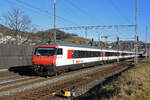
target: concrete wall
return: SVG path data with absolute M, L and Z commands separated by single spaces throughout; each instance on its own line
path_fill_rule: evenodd
M 1 45 L 0 46 L 0 68 L 7 68 L 16 66 L 20 66 L 31 65 L 32 63 L 32 57 L 34 49 L 34 48 L 33 46 L 23 45 L 15 45 L 7 44 L 3 44 Z

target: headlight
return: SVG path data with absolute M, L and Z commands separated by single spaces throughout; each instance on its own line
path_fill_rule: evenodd
M 37 63 L 36 62 L 32 62 L 33 65 L 37 65 Z
M 50 63 L 47 65 L 52 66 L 54 65 Z

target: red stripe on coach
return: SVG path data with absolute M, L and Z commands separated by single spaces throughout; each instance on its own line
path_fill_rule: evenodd
M 71 59 L 72 57 L 73 50 L 68 50 L 68 57 L 66 58 Z

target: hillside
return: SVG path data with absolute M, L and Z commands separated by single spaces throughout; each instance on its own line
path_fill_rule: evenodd
M 77 36 L 79 35 L 74 34 L 66 33 L 62 31 L 58 30 L 56 30 L 56 38 L 58 41 L 62 41 L 67 42 L 78 44 L 88 44 L 90 40 Z M 53 40 L 53 35 L 54 31 L 52 28 L 51 30 L 41 31 L 37 32 L 36 35 L 41 38 L 41 39 L 45 41 L 52 40 Z
M 11 32 L 9 28 L 5 27 L 5 26 L 0 24 L 0 45 L 1 43 L 5 44 L 8 43 L 21 44 L 25 44 L 34 45 L 38 44 L 42 42 L 53 40 L 53 36 L 54 30 L 52 29 L 47 30 L 43 31 L 39 31 L 35 33 L 29 32 L 21 32 L 20 31 L 19 36 L 15 36 L 12 34 L 9 33 Z M 86 45 L 91 45 L 91 40 L 83 38 L 84 37 L 79 37 L 78 35 L 74 34 L 67 33 L 63 31 L 59 30 L 56 30 L 56 35 L 57 41 L 62 42 L 72 43 Z M 121 49 L 124 50 L 134 50 L 134 41 L 128 41 L 130 40 L 121 41 L 120 39 L 120 51 Z M 110 48 L 118 49 L 117 43 L 115 42 L 113 43 L 107 44 L 107 47 L 112 47 Z M 105 46 L 103 42 L 100 42 L 100 43 L 97 41 L 93 42 L 93 45 L 98 46 L 99 44 L 103 47 Z M 145 43 L 143 42 L 139 42 L 140 49 L 143 50 L 141 49 L 145 48 Z M 2 36 L 3 34 L 3 38 L 2 40 Z M 150 47 L 150 44 L 148 44 L 149 45 Z
M 10 28 L 5 27 L 5 26 L 0 24 L 0 33 L 4 33 L 10 30 L 8 29 Z
M 17 43 L 17 44 L 21 44 L 25 43 L 26 44 L 30 44 L 34 45 L 39 43 L 45 41 L 53 40 L 53 36 L 54 30 L 52 29 L 47 30 L 43 31 L 39 31 L 35 33 L 27 32 L 21 32 L 20 31 L 19 36 L 15 36 L 10 33 L 11 32 L 9 28 L 5 27 L 5 26 L 0 24 L 0 43 L 14 43 L 16 44 L 16 41 L 20 43 Z M 74 34 L 66 33 L 62 31 L 58 30 L 56 30 L 56 33 L 57 41 L 61 41 L 66 42 L 78 44 L 87 44 L 91 41 L 88 39 L 87 39 L 77 36 L 79 35 Z

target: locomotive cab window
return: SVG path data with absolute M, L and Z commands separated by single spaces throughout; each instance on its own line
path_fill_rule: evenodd
M 35 49 L 35 53 L 34 54 L 38 56 L 53 56 L 56 52 L 56 48 L 46 47 L 39 47 Z
M 57 51 L 57 55 L 63 55 L 63 51 L 62 48 L 58 48 Z

